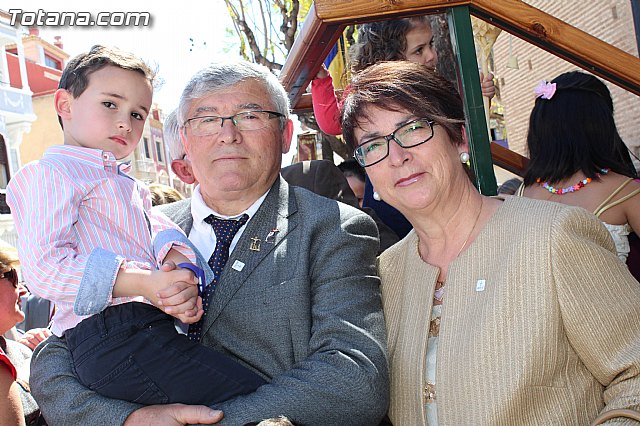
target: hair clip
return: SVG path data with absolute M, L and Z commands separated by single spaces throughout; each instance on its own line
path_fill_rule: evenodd
M 556 91 L 556 83 L 551 83 L 541 80 L 538 84 L 534 89 L 534 91 L 536 98 L 540 97 L 544 99 L 548 100 L 552 98 Z

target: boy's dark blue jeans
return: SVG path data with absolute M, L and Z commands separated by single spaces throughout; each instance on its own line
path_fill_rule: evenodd
M 137 302 L 132 302 L 109 307 L 101 313 L 85 319 L 73 329 L 65 331 L 65 340 L 71 352 L 77 376 L 84 385 L 104 396 L 147 405 L 171 403 L 198 404 L 210 405 L 227 400 L 238 395 L 250 393 L 266 382 L 259 375 L 217 351 L 192 341 L 175 330 L 173 318 L 151 305 Z

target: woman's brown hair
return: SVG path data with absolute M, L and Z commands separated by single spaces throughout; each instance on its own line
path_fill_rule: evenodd
M 445 79 L 426 67 L 406 61 L 380 62 L 353 76 L 350 89 L 343 103 L 342 122 L 343 136 L 347 144 L 352 147 L 357 146 L 354 131 L 363 120 L 368 120 L 366 109 L 371 106 L 391 111 L 406 111 L 418 118 L 426 118 L 443 127 L 454 145 L 462 144 L 462 127 L 464 123 L 464 110 L 462 101 L 455 87 Z

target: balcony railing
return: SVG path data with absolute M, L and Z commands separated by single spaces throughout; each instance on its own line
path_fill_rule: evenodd
M 29 115 L 33 113 L 32 106 L 32 99 L 30 93 L 26 93 L 20 89 L 17 89 L 3 85 L 0 85 L 0 112 L 5 112 L 23 115 Z

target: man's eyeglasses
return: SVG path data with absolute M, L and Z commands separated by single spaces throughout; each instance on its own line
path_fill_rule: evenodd
M 415 119 L 399 127 L 390 134 L 385 136 L 381 136 L 370 139 L 357 146 L 354 152 L 354 157 L 361 166 L 368 167 L 378 163 L 384 159 L 389 155 L 389 144 L 391 140 L 395 141 L 398 145 L 404 148 L 411 148 L 422 144 L 430 140 L 434 136 L 433 128 L 434 122 L 426 119 Z
M 18 275 L 16 270 L 12 268 L 8 271 L 5 272 L 0 275 L 0 279 L 6 279 L 11 282 L 11 284 L 15 287 L 19 286 L 18 285 Z
M 250 131 L 263 129 L 268 126 L 271 119 L 285 117 L 280 112 L 257 110 L 255 111 L 246 111 L 240 112 L 232 116 L 225 117 L 215 116 L 204 116 L 188 119 L 185 123 L 185 127 L 189 128 L 194 136 L 209 136 L 218 134 L 221 130 L 224 124 L 225 120 L 229 120 L 241 131 Z

